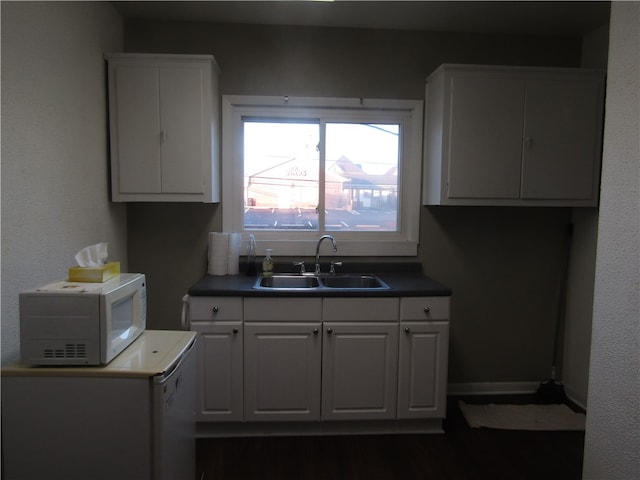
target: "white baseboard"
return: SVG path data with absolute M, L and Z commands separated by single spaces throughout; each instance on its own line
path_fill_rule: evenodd
M 470 383 L 452 383 L 448 384 L 448 395 L 497 395 L 520 394 L 531 394 L 536 392 L 541 382 L 472 382 Z
M 452 396 L 473 395 L 505 395 L 528 394 L 534 394 L 539 387 L 540 382 L 472 382 L 468 383 L 456 383 L 448 384 L 448 389 L 447 394 Z M 564 385 L 566 395 L 569 400 L 586 411 L 586 401 L 583 400 L 579 393 L 575 391 L 569 386 Z
M 578 406 L 586 411 L 587 403 L 584 394 L 574 389 L 569 385 L 565 384 L 564 386 L 567 397 L 574 403 Z

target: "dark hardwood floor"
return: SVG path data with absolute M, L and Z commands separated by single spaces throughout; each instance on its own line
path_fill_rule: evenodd
M 410 480 L 414 479 L 435 480 L 568 480 L 581 479 L 584 438 L 584 432 L 529 432 L 469 428 L 457 405 L 458 397 L 449 399 L 444 434 L 416 435 L 381 435 L 315 436 L 203 439 L 197 440 L 197 464 L 198 480 L 248 480 L 252 479 L 281 480 Z M 466 397 L 467 402 L 526 403 L 527 398 L 501 397 Z

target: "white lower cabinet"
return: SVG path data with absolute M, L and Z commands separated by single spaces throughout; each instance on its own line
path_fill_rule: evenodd
M 244 395 L 244 421 L 259 421 L 320 420 L 321 364 L 321 299 L 275 299 L 245 298 Z
M 191 330 L 201 333 L 202 339 L 200 351 L 201 363 L 197 417 L 198 421 L 242 421 L 243 375 L 243 323 L 239 322 L 217 322 L 213 324 L 192 323 Z
M 320 322 L 300 323 L 285 322 L 281 323 L 262 323 L 246 322 L 245 327 L 245 373 L 244 377 L 245 399 L 245 421 L 268 420 L 318 420 L 320 416 L 320 379 L 321 365 L 320 361 L 321 343 L 319 332 Z
M 274 422 L 305 421 L 443 419 L 446 414 L 446 400 L 449 318 L 449 297 L 323 298 L 191 297 L 191 329 L 202 333 L 199 421 Z
M 449 323 L 401 322 L 400 329 L 398 383 L 398 418 L 402 419 L 415 418 L 444 418 L 446 413 L 446 390 Z
M 392 419 L 396 417 L 396 399 L 398 336 L 398 322 L 324 322 L 322 386 L 322 420 Z
M 398 298 L 325 298 L 323 302 L 323 322 L 322 420 L 393 419 L 396 415 L 396 394 L 398 359 Z
M 397 414 L 399 419 L 424 418 L 442 418 L 446 416 L 449 328 L 449 297 L 407 297 L 400 300 L 400 324 L 398 386 L 398 409 Z
M 243 417 L 243 330 L 242 297 L 191 297 L 189 302 L 191 330 L 201 333 L 200 364 L 198 382 L 197 421 L 241 421 Z

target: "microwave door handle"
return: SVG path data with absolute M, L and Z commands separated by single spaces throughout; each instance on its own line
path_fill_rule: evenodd
M 189 298 L 189 294 L 183 296 L 183 303 L 181 313 L 181 326 L 183 330 L 190 330 L 190 323 Z

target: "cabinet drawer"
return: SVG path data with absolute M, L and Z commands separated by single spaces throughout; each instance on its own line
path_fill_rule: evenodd
M 450 297 L 403 297 L 400 302 L 400 320 L 445 320 L 449 319 Z
M 197 297 L 191 296 L 189 299 L 190 317 L 191 321 L 237 320 L 242 320 L 243 312 L 243 308 L 242 297 Z
M 244 321 L 321 321 L 322 299 L 318 298 L 244 298 Z
M 328 321 L 398 321 L 398 298 L 368 298 L 325 298 L 323 301 L 323 320 Z

